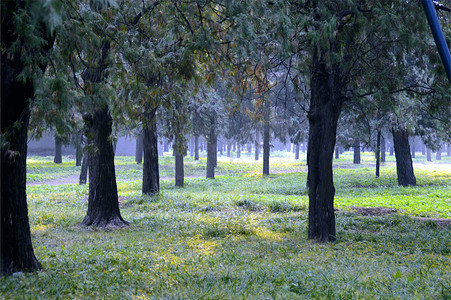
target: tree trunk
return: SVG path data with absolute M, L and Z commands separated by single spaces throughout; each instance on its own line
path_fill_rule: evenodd
M 184 185 L 184 160 L 183 155 L 179 149 L 181 148 L 178 144 L 178 142 L 176 142 L 175 153 L 175 186 L 179 187 L 183 187 Z
M 425 148 L 426 148 L 423 142 L 422 144 L 422 148 L 421 146 L 422 152 L 423 157 L 426 153 L 425 150 L 426 152 Z
M 335 150 L 335 159 L 339 159 L 340 152 L 339 147 L 340 146 L 336 145 Z
M 338 66 L 333 65 L 329 66 L 325 60 L 325 53 L 319 54 L 318 44 L 314 46 L 312 64 L 311 91 L 310 110 L 308 114 L 309 123 L 308 156 L 307 162 L 308 166 L 309 214 L 308 238 L 325 242 L 335 240 L 336 236 L 334 206 L 334 198 L 335 190 L 333 182 L 333 177 L 332 166 L 334 149 L 336 141 L 337 122 L 341 111 L 342 99 L 340 96 L 340 88 Z
M 143 174 L 142 193 L 146 195 L 156 195 L 159 191 L 159 172 L 158 149 L 158 143 L 156 121 L 156 109 L 152 109 L 144 113 L 143 136 L 143 149 L 144 153 Z
M 384 136 L 381 134 L 381 162 L 386 162 L 386 142 Z
M 295 159 L 298 160 L 299 158 L 300 151 L 300 147 L 299 143 L 296 143 L 295 146 Z
M 83 151 L 84 153 L 82 161 L 81 170 L 79 178 L 79 185 L 81 185 L 86 184 L 87 180 L 88 169 L 89 163 L 89 154 L 87 150 L 86 149 Z
M 377 179 L 380 175 L 380 152 L 381 136 L 381 132 L 379 129 L 377 132 L 376 147 L 375 151 L 376 161 L 376 173 L 375 175 Z
M 214 179 L 215 177 L 215 171 L 217 156 L 217 136 L 216 136 L 214 127 L 212 126 L 210 130 L 209 134 L 207 138 L 207 169 L 206 178 Z
M 269 117 L 265 117 L 265 123 L 263 127 L 263 175 L 269 175 L 269 169 L 270 149 L 270 132 Z M 268 113 L 264 114 L 267 115 Z
M 247 151 L 248 153 L 252 153 L 252 143 L 247 143 Z
M 33 84 L 29 82 L 24 85 L 16 79 L 20 70 L 16 70 L 17 59 L 13 61 L 6 58 L 6 54 L 2 50 L 1 61 L 1 133 L 6 135 L 2 136 L 1 155 L 1 223 L 0 227 L 1 233 L 1 249 L 0 274 L 7 275 L 20 271 L 26 272 L 41 269 L 41 265 L 35 257 L 31 239 L 28 215 L 26 193 L 26 168 L 27 146 L 27 135 L 30 113 L 28 101 L 34 94 Z
M 143 160 L 143 135 L 141 132 L 136 138 L 135 158 L 135 162 L 138 164 L 141 164 Z
M 411 155 L 409 143 L 408 135 L 407 131 L 403 130 L 398 130 L 392 129 L 393 138 L 395 151 L 396 163 L 397 170 L 398 184 L 402 186 L 416 185 L 416 179 L 414 173 Z
M 426 153 L 427 161 L 430 162 L 432 161 L 431 153 L 431 149 L 428 147 L 426 147 Z
M 256 131 L 255 149 L 255 160 L 259 160 L 260 146 L 260 137 L 258 131 Z
M 286 152 L 291 152 L 291 144 L 292 143 L 288 142 L 286 144 Z
M 451 144 L 448 144 L 447 147 L 447 156 L 451 156 Z
M 163 152 L 169 152 L 169 146 L 168 142 L 166 138 L 163 138 Z
M 76 150 L 76 166 L 80 166 L 82 165 L 83 153 L 82 143 L 81 142 L 82 138 L 81 137 L 78 143 L 77 141 Z
M 231 153 L 231 145 L 232 147 L 231 142 L 229 139 L 226 144 L 227 157 L 230 157 Z
M 191 136 L 189 144 L 190 148 L 189 146 L 190 152 L 190 157 L 194 157 L 194 151 L 195 153 L 194 146 L 194 136 Z
M 392 142 L 390 145 L 389 155 L 392 156 L 394 155 L 394 146 Z
M 411 154 L 412 158 L 415 158 L 416 149 L 415 144 L 415 138 L 414 135 L 411 139 L 411 146 L 410 144 L 411 150 Z
M 440 145 L 436 153 L 436 160 L 441 160 L 441 156 L 442 148 Z
M 354 143 L 353 147 L 354 153 L 353 163 L 356 164 L 360 164 L 361 162 L 360 144 L 360 141 L 357 137 L 355 140 L 354 138 Z
M 55 134 L 55 139 L 54 137 L 55 142 L 55 146 L 54 161 L 55 164 L 61 164 L 62 162 L 62 143 L 61 138 L 56 135 Z
M 196 161 L 199 160 L 199 137 L 200 136 L 196 135 L 194 137 L 194 151 L 195 153 L 194 158 Z
M 237 154 L 237 158 L 241 158 L 241 146 L 238 142 L 237 145 L 236 150 Z
M 103 109 L 98 109 L 91 115 L 86 115 L 84 118 L 87 130 L 88 145 L 90 146 L 89 171 L 89 189 L 88 208 L 87 215 L 80 224 L 86 226 L 92 226 L 101 228 L 112 227 L 123 227 L 129 224 L 122 219 L 119 208 L 118 197 L 115 173 L 113 145 L 110 138 L 112 131 L 112 119 L 106 104 Z
M 41 269 L 41 265 L 35 256 L 32 245 L 28 215 L 26 192 L 27 133 L 29 124 L 30 114 L 29 102 L 35 94 L 34 83 L 30 78 L 25 82 L 18 77 L 26 68 L 32 70 L 31 66 L 24 64 L 19 53 L 13 55 L 10 51 L 11 46 L 20 39 L 27 44 L 29 41 L 16 33 L 15 27 L 18 23 L 14 21 L 17 11 L 23 10 L 30 14 L 32 10 L 32 4 L 28 1 L 3 1 L 1 9 L 1 81 L 0 120 L 1 124 L 0 131 L 1 135 L 0 156 L 1 171 L 0 212 L 0 275 L 10 275 L 16 272 L 29 272 Z M 49 36 L 50 30 L 46 27 L 46 23 L 38 19 L 31 29 L 42 38 L 40 48 L 34 50 L 32 44 L 29 54 L 38 53 L 44 57 L 53 46 L 53 38 Z M 44 72 L 47 64 L 41 62 L 37 66 Z M 27 20 L 22 20 L 25 25 L 29 25 Z M 40 5 L 39 0 L 32 3 Z M 33 61 L 35 57 L 30 57 Z

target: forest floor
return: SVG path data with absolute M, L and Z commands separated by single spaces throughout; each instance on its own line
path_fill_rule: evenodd
M 307 239 L 308 211 L 308 193 L 305 187 L 306 177 L 305 154 L 297 161 L 290 155 L 276 154 L 270 157 L 271 175 L 261 176 L 261 161 L 255 162 L 250 155 L 242 159 L 219 157 L 216 180 L 205 179 L 205 157 L 198 161 L 185 158 L 185 174 L 194 178 L 186 178 L 184 188 L 176 188 L 172 179 L 161 180 L 161 193 L 151 197 L 141 195 L 142 166 L 136 164 L 132 157 L 116 157 L 115 161 L 121 216 L 131 224 L 128 228 L 103 230 L 78 226 L 87 211 L 88 185 L 77 185 L 79 169 L 71 158 L 65 157 L 61 165 L 53 165 L 52 158 L 30 157 L 28 161 L 28 208 L 32 240 L 36 256 L 44 268 L 39 272 L 0 278 L 0 299 L 249 299 L 425 299 L 451 299 L 451 227 L 451 158 L 445 156 L 441 161 L 427 162 L 417 155 L 414 164 L 417 187 L 398 187 L 393 156 L 381 166 L 381 177 L 374 178 L 374 154 L 364 152 L 360 166 L 352 165 L 352 153 L 345 153 L 334 161 L 334 170 L 337 241 L 332 243 L 318 243 Z M 173 178 L 173 157 L 160 157 L 160 173 L 162 178 Z M 67 178 L 76 179 L 71 185 L 64 182 Z M 446 220 L 448 226 L 434 220 Z

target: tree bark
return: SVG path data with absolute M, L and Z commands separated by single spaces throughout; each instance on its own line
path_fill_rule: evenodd
M 430 162 L 432 161 L 431 153 L 431 149 L 428 147 L 426 147 L 426 153 L 427 161 Z
M 414 135 L 411 139 L 411 146 L 410 144 L 411 150 L 411 154 L 412 158 L 415 158 L 416 149 L 415 144 L 415 138 Z
M 360 164 L 361 162 L 360 144 L 360 141 L 357 137 L 355 140 L 354 138 L 354 143 L 353 148 L 354 152 L 353 163 L 356 164 Z
M 143 135 L 141 132 L 136 138 L 135 158 L 135 162 L 140 165 L 143 161 Z
M 196 161 L 199 160 L 199 137 L 200 136 L 196 135 L 194 137 L 194 158 Z
M 156 121 L 156 109 L 152 109 L 147 111 L 143 114 L 144 118 L 143 131 L 143 147 L 144 153 L 143 174 L 142 193 L 146 195 L 156 195 L 159 191 L 160 185 L 158 153 L 158 143 Z
M 62 143 L 61 138 L 57 135 L 56 134 L 54 139 L 55 141 L 55 145 L 54 162 L 56 164 L 61 164 L 62 162 Z
M 265 123 L 263 127 L 263 175 L 269 175 L 269 169 L 270 149 L 270 130 L 269 117 L 270 116 L 265 116 Z M 265 115 L 269 114 L 270 113 L 266 112 Z
M 299 159 L 300 151 L 300 147 L 299 143 L 297 143 L 293 146 L 295 146 L 295 159 L 297 160 Z
M 163 138 L 163 152 L 169 152 L 169 144 L 166 138 Z
M 231 149 L 232 145 L 230 140 L 228 140 L 226 144 L 227 157 L 230 157 L 231 155 Z
M 384 137 L 385 136 L 381 134 L 381 162 L 386 162 L 386 142 Z
M 416 185 L 416 180 L 413 167 L 412 160 L 409 143 L 408 134 L 406 130 L 394 129 L 393 127 L 392 131 L 395 151 L 396 163 L 397 170 L 398 184 L 402 186 Z
M 241 158 L 241 146 L 238 142 L 236 148 L 237 155 L 237 158 Z
M 106 104 L 104 107 L 95 111 L 92 115 L 85 115 L 84 119 L 86 124 L 89 149 L 90 153 L 89 164 L 89 187 L 88 210 L 86 216 L 80 225 L 102 228 L 111 227 L 123 227 L 129 225 L 121 216 L 119 207 L 115 171 L 113 145 L 110 138 L 112 131 L 112 119 Z
M 81 166 L 82 164 L 83 154 L 83 150 L 81 146 L 81 142 L 80 144 L 76 145 L 76 166 Z
M 436 160 L 441 160 L 441 156 L 442 148 L 440 145 L 436 153 Z
M 206 178 L 214 179 L 215 177 L 215 170 L 217 158 L 217 137 L 215 133 L 215 130 L 213 126 L 211 126 L 208 137 L 207 138 L 207 165 Z
M 20 53 L 12 54 L 10 50 L 12 45 L 21 39 L 25 44 L 29 42 L 16 32 L 15 14 L 20 10 L 30 13 L 34 4 L 39 5 L 40 1 L 3 1 L 1 12 L 1 42 L 2 46 L 1 57 L 1 114 L 0 118 L 1 124 L 1 141 L 0 150 L 1 177 L 0 242 L 0 275 L 10 275 L 16 272 L 31 272 L 42 268 L 34 253 L 32 245 L 28 215 L 26 192 L 27 135 L 30 116 L 29 100 L 35 95 L 34 82 L 30 79 L 24 81 L 18 78 L 25 68 L 32 70 L 31 66 L 22 62 Z M 44 57 L 53 46 L 54 39 L 49 35 L 50 31 L 42 20 L 36 19 L 33 28 L 26 28 L 36 31 L 30 34 L 35 34 L 42 38 L 39 49 L 31 49 L 30 55 L 40 55 Z M 37 67 L 44 73 L 47 64 L 40 62 Z M 23 20 L 26 26 L 28 20 Z
M 89 154 L 87 150 L 85 148 L 82 162 L 81 169 L 79 179 L 79 185 L 81 185 L 86 184 L 87 180 L 88 169 L 89 163 Z
M 179 187 L 183 187 L 184 185 L 184 160 L 183 155 L 180 151 L 179 148 L 180 148 L 176 141 L 175 154 L 175 186 Z
M 255 160 L 259 160 L 260 146 L 260 137 L 258 131 L 256 131 L 255 149 Z
M 390 145 L 389 155 L 392 156 L 394 155 L 394 145 L 392 142 Z
M 313 51 L 312 66 L 310 110 L 308 114 L 309 123 L 308 156 L 307 162 L 308 168 L 309 213 L 308 238 L 325 242 L 335 240 L 336 236 L 334 206 L 334 198 L 335 190 L 333 182 L 332 162 L 336 138 L 337 123 L 341 110 L 343 99 L 340 95 L 340 87 L 338 66 L 334 65 L 331 66 L 326 63 L 325 53 L 319 50 L 319 46 L 315 45 Z M 334 51 L 332 46 L 330 51 Z
M 340 152 L 339 147 L 340 146 L 336 145 L 335 150 L 335 159 L 339 159 Z
M 35 256 L 31 240 L 26 194 L 26 167 L 27 145 L 27 135 L 30 113 L 28 101 L 34 94 L 33 84 L 29 82 L 24 85 L 16 79 L 21 70 L 17 66 L 20 62 L 6 58 L 6 54 L 2 52 L 1 59 L 1 133 L 6 135 L 2 136 L 1 155 L 1 223 L 0 227 L 1 233 L 1 249 L 0 274 L 7 275 L 20 271 L 29 272 L 41 269 L 41 265 Z
M 375 151 L 376 161 L 376 173 L 375 175 L 377 179 L 380 175 L 380 152 L 381 136 L 381 132 L 379 129 L 377 132 L 376 147 Z

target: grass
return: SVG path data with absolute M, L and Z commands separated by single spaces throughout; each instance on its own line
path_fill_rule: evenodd
M 413 217 L 420 216 L 451 218 L 451 160 L 445 156 L 442 162 L 427 163 L 417 158 L 414 165 L 419 186 L 406 188 L 397 186 L 395 165 L 390 161 L 383 165 L 380 178 L 375 178 L 371 154 L 364 155 L 362 166 L 354 166 L 349 155 L 345 153 L 335 165 L 337 242 L 322 244 L 307 240 L 308 197 L 305 187 L 306 173 L 292 170 L 305 170 L 305 158 L 299 162 L 286 157 L 271 157 L 271 171 L 281 172 L 263 178 L 260 174 L 261 165 L 248 156 L 242 159 L 220 158 L 217 179 L 211 180 L 203 179 L 205 161 L 195 162 L 187 158 L 185 174 L 202 178 L 187 178 L 185 189 L 175 188 L 172 179 L 162 180 L 160 195 L 146 198 L 140 195 L 142 169 L 129 157 L 116 157 L 119 196 L 122 216 L 131 224 L 128 229 L 101 230 L 78 227 L 87 210 L 88 186 L 70 185 L 35 185 L 27 188 L 30 221 L 34 249 L 45 270 L 32 274 L 22 274 L 0 279 L 0 298 L 11 299 L 100 299 L 301 299 L 305 298 L 420 299 L 424 298 L 447 299 L 451 298 L 451 229 L 432 222 L 422 222 Z M 29 160 L 28 174 L 47 174 L 55 178 L 80 171 L 69 163 L 54 167 L 50 158 L 33 158 Z M 368 217 L 359 215 L 349 210 L 349 206 L 390 207 L 400 210 L 398 214 Z M 169 156 L 161 159 L 162 176 L 171 176 L 173 159 Z

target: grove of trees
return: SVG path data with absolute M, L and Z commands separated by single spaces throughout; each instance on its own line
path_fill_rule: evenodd
M 263 144 L 262 174 L 270 174 L 270 149 L 275 140 L 294 143 L 299 153 L 299 143 L 307 143 L 309 213 L 308 238 L 322 242 L 332 241 L 336 239 L 332 163 L 337 146 L 355 149 L 354 163 L 360 163 L 360 145 L 375 150 L 377 162 L 385 160 L 384 140 L 393 139 L 399 185 L 416 185 L 408 137 L 418 136 L 429 149 L 437 150 L 443 143 L 451 143 L 451 96 L 450 81 L 440 60 L 420 1 L 390 0 L 375 1 L 353 0 L 322 1 L 238 0 L 19 0 L 1 1 L 1 275 L 42 268 L 32 248 L 27 208 L 26 187 L 27 140 L 30 132 L 39 135 L 46 129 L 55 131 L 57 144 L 72 142 L 85 157 L 82 164 L 89 168 L 89 189 L 88 212 L 79 225 L 103 228 L 128 226 L 119 211 L 114 161 L 114 139 L 118 132 L 133 132 L 142 139 L 143 167 L 142 194 L 153 195 L 159 193 L 158 136 L 163 137 L 173 144 L 175 159 L 175 185 L 184 186 L 183 162 L 192 135 L 197 160 L 200 138 L 206 142 L 207 156 L 206 177 L 214 180 L 218 147 L 230 150 L 233 144 L 239 154 L 243 145 L 255 143 L 256 158 Z M 450 8 L 437 2 L 436 8 L 446 39 L 451 39 Z

